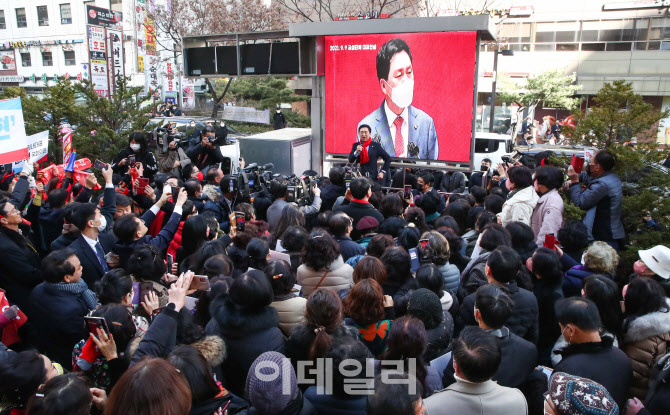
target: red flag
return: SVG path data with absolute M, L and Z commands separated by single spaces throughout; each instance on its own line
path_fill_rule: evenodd
M 17 318 L 13 320 L 3 329 L 2 334 L 1 342 L 6 345 L 10 345 L 19 342 L 20 340 L 17 330 L 27 322 L 27 318 L 23 312 L 20 309 L 18 312 Z M 0 290 L 0 312 L 5 312 L 3 311 L 10 307 L 10 306 L 8 301 L 3 290 Z

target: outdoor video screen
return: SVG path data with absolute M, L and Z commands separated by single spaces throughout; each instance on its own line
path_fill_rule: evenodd
M 325 37 L 325 66 L 326 152 L 333 154 L 349 154 L 358 138 L 358 127 L 364 124 L 370 126 L 372 140 L 381 143 L 385 151 L 393 158 L 465 162 L 470 162 L 476 51 L 476 32 L 452 32 L 448 33 L 417 33 L 329 36 Z

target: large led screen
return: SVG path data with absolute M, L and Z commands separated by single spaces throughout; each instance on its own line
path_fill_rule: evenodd
M 358 127 L 363 124 L 370 125 L 372 139 L 380 143 L 386 152 L 393 158 L 452 161 L 466 163 L 470 161 L 476 50 L 476 32 L 451 32 L 447 33 L 417 33 L 329 36 L 325 37 L 325 66 L 326 152 L 333 154 L 349 154 L 358 140 Z

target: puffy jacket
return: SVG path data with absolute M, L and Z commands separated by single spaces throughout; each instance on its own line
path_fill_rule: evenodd
M 559 230 L 563 224 L 563 220 L 564 202 L 558 190 L 554 189 L 540 196 L 533 212 L 530 225 L 536 237 L 535 243 L 541 247 L 547 234 L 552 234 L 557 235 Z
M 640 399 L 644 399 L 648 390 L 651 376 L 651 369 L 658 360 L 665 355 L 670 342 L 670 299 L 666 299 L 666 309 L 644 315 L 636 318 L 630 322 L 623 336 L 623 345 L 622 350 L 631 358 L 633 369 L 633 377 L 631 387 L 631 394 Z
M 273 307 L 267 306 L 256 312 L 246 312 L 241 310 L 227 298 L 216 298 L 210 307 L 212 318 L 206 327 L 206 333 L 220 336 L 225 340 L 228 356 L 222 365 L 222 371 L 225 377 L 224 386 L 238 396 L 242 396 L 246 382 L 248 372 L 255 359 L 263 353 L 268 351 L 285 352 L 285 338 L 278 326 L 279 320 L 277 312 Z
M 275 301 L 270 305 L 277 310 L 279 318 L 279 327 L 286 337 L 290 336 L 294 328 L 303 322 L 307 302 L 306 298 L 290 294 L 290 295 L 282 297 L 275 296 Z
M 621 219 L 622 215 L 622 185 L 620 179 L 613 172 L 608 172 L 597 178 L 591 178 L 583 171 L 580 176 L 580 183 L 587 185 L 583 191 L 580 184 L 572 185 L 569 190 L 571 202 L 583 210 L 595 209 L 595 216 L 588 222 L 585 218 L 585 223 L 592 234 L 595 240 L 610 241 L 625 238 L 625 233 Z
M 502 212 L 497 215 L 502 220 L 502 226 L 506 226 L 508 223 L 518 221 L 530 226 L 532 214 L 538 202 L 539 198 L 533 186 L 529 186 L 520 190 L 519 190 L 510 197 L 503 205 Z
M 303 264 L 298 267 L 297 276 L 297 282 L 302 288 L 302 295 L 306 298 L 314 291 L 326 272 L 327 274 L 319 286 L 319 288 L 328 288 L 336 293 L 343 289 L 350 288 L 354 285 L 353 280 L 353 268 L 349 265 L 345 264 L 341 256 L 340 256 L 330 264 L 328 268 L 319 270 L 314 270 Z
M 182 243 L 182 232 L 184 221 L 180 222 L 172 240 L 169 245 L 167 250 L 167 254 L 173 255 L 173 259 L 175 259 L 177 255 L 177 250 L 181 247 Z M 170 273 L 173 271 L 169 270 L 167 271 Z
M 458 267 L 448 262 L 447 263 L 439 267 L 441 273 L 443 278 L 444 284 L 444 289 L 454 293 L 457 291 L 459 285 L 460 279 L 460 273 Z

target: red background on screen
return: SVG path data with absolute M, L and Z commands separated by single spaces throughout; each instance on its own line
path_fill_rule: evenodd
M 452 32 L 448 33 L 419 33 L 331 36 L 325 38 L 325 67 L 326 153 L 348 154 L 357 136 L 357 126 L 361 120 L 380 106 L 384 98 L 376 73 L 376 56 L 382 45 L 392 38 L 401 38 L 409 45 L 412 54 L 415 85 L 412 106 L 424 111 L 434 120 L 439 147 L 439 160 L 468 162 L 470 157 L 476 46 L 476 32 Z M 376 50 L 347 50 L 331 51 L 331 46 L 375 44 Z

